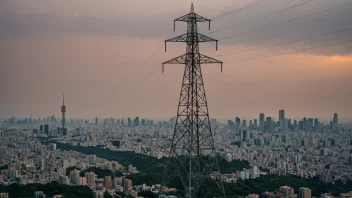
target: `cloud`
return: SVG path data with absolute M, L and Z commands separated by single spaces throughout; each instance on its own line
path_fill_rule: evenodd
M 181 16 L 188 11 L 189 1 L 173 0 L 137 0 L 119 1 L 113 0 L 97 1 L 93 0 L 57 1 L 34 0 L 30 1 L 6 0 L 8 5 L 0 6 L 0 72 L 2 93 L 0 103 L 3 108 L 0 116 L 21 115 L 48 115 L 59 111 L 62 91 L 67 93 L 69 109 L 68 114 L 73 117 L 151 115 L 160 117 L 174 115 L 178 99 L 183 67 L 169 65 L 164 75 L 160 75 L 160 63 L 183 53 L 185 49 L 184 44 L 170 46 L 167 53 L 163 53 L 163 40 L 184 33 L 187 24 L 177 23 L 176 32 L 172 31 L 174 18 Z M 224 61 L 224 72 L 220 74 L 218 65 L 202 67 L 211 112 L 214 117 L 254 116 L 261 112 L 274 116 L 282 102 L 290 116 L 329 116 L 336 111 L 343 117 L 351 118 L 351 108 L 352 92 L 350 86 L 352 77 L 351 58 L 352 51 L 351 44 L 341 45 L 253 61 L 234 63 L 227 62 L 270 55 L 352 39 L 350 31 L 342 33 L 273 48 L 218 58 Z M 250 33 L 231 39 L 220 41 L 218 54 L 281 43 L 331 32 L 349 27 L 351 17 L 350 6 L 341 9 L 261 31 Z M 261 20 L 241 25 L 227 31 L 222 31 L 211 36 L 218 39 L 263 27 L 345 3 L 347 0 L 317 0 L 312 4 Z M 291 1 L 271 0 L 259 6 L 213 21 L 211 26 L 214 30 L 252 19 L 303 1 L 299 0 Z M 221 13 L 247 4 L 248 0 L 229 3 L 224 11 L 222 6 L 213 9 L 196 5 L 196 12 L 207 17 L 215 16 L 210 13 Z M 202 44 L 201 52 L 215 58 L 213 44 Z M 80 112 L 75 110 L 107 94 L 108 98 Z M 144 61 L 159 46 L 160 49 L 147 65 Z M 153 70 L 157 73 L 143 83 L 138 83 Z M 199 24 L 199 30 L 203 33 L 207 34 L 207 24 Z M 201 0 L 206 5 L 222 4 L 207 0 Z M 118 84 L 122 88 L 114 89 Z
M 158 38 L 167 38 L 186 31 L 185 24 L 177 24 L 177 33 L 172 33 L 172 23 L 173 19 L 182 15 L 184 11 L 176 11 L 169 13 L 163 12 L 162 8 L 155 8 L 154 14 L 147 14 L 132 12 L 134 3 L 123 5 L 125 9 L 120 9 L 119 12 L 110 13 L 105 15 L 88 12 L 73 12 L 71 15 L 54 12 L 49 13 L 30 12 L 23 14 L 13 14 L 16 10 L 0 14 L 0 36 L 4 37 L 21 35 L 40 36 L 52 33 L 93 34 L 97 34 L 107 36 L 131 36 L 149 38 L 153 37 Z M 275 43 L 281 43 L 314 36 L 344 29 L 352 27 L 349 20 L 352 18 L 351 5 L 310 17 L 259 31 L 250 32 L 254 30 L 313 13 L 346 3 L 348 0 L 338 0 L 334 1 L 320 0 L 276 15 L 240 25 L 211 35 L 213 37 L 220 40 L 222 44 L 228 45 L 245 46 L 263 46 Z M 217 19 L 212 22 L 212 28 L 216 30 L 256 18 L 300 3 L 305 1 L 301 0 L 287 2 L 273 0 L 241 12 Z M 351 31 L 347 31 L 294 44 L 281 46 L 273 49 L 286 50 L 292 50 L 297 49 L 297 46 L 313 46 L 333 43 L 351 39 Z M 351 45 L 347 44 L 329 48 L 330 49 L 316 50 L 306 53 L 313 53 L 325 55 L 348 54 L 352 53 Z M 213 11 L 211 7 L 201 6 L 198 13 L 207 17 L 208 12 L 219 12 L 226 13 L 230 6 L 235 9 L 236 5 L 227 4 L 225 8 L 221 6 L 215 7 Z M 200 25 L 200 30 L 206 34 L 206 25 Z M 221 40 L 224 38 L 230 37 L 235 35 L 240 35 L 229 39 Z M 145 2 L 138 2 L 139 7 Z M 47 2 L 40 1 L 41 4 L 47 4 Z M 131 13 L 125 14 L 129 9 Z M 94 9 L 94 7 L 89 7 L 89 9 Z

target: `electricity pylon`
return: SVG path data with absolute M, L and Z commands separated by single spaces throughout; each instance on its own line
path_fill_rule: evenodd
M 202 34 L 198 33 L 197 26 L 197 22 L 209 22 L 209 30 L 210 28 L 210 20 L 195 13 L 194 8 L 192 3 L 190 13 L 178 18 L 174 20 L 174 31 L 176 21 L 180 21 L 187 22 L 187 33 L 165 41 L 165 52 L 167 42 L 185 42 L 187 45 L 185 54 L 165 62 L 162 65 L 162 70 L 164 73 L 164 64 L 184 64 L 185 68 L 180 95 L 176 122 L 172 141 L 169 154 L 169 159 L 163 179 L 163 187 L 175 178 L 179 178 L 186 192 L 186 196 L 190 198 L 196 198 L 200 187 L 207 178 L 213 177 L 213 179 L 219 187 L 225 197 L 224 187 L 219 177 L 220 172 L 214 145 L 213 135 L 211 129 L 206 96 L 201 69 L 201 64 L 217 63 L 221 64 L 221 72 L 222 70 L 222 62 L 213 58 L 204 55 L 199 53 L 199 42 L 216 42 L 216 49 L 218 41 Z

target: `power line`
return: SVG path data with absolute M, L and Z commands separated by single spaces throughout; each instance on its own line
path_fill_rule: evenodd
M 225 30 L 230 29 L 239 25 L 245 24 L 251 22 L 258 20 L 274 15 L 291 9 L 307 4 L 312 1 L 316 1 L 314 0 L 309 0 L 307 1 L 306 1 L 302 3 L 294 5 L 289 7 L 272 13 L 259 17 L 243 22 L 227 27 L 220 29 L 209 32 L 208 34 L 211 34 Z
M 235 35 L 227 37 L 220 39 L 218 40 L 225 40 L 236 37 L 247 34 L 255 32 L 272 27 L 278 26 L 283 24 L 288 23 L 299 20 L 305 18 L 313 16 L 321 13 L 326 12 L 339 8 L 352 4 L 352 2 L 348 2 L 348 3 L 343 4 L 335 7 L 324 10 L 300 17 L 293 19 L 285 21 L 275 24 L 267 26 L 253 30 L 245 32 Z
M 335 43 L 333 43 L 325 45 L 319 46 L 297 50 L 289 52 L 277 54 L 266 56 L 259 57 L 255 58 L 241 60 L 237 61 L 225 62 L 226 63 L 232 63 L 245 62 L 255 60 L 267 58 L 279 56 L 295 53 L 300 52 L 307 51 L 309 50 L 321 48 L 328 47 L 335 45 L 338 45 L 346 43 L 352 42 L 352 38 L 351 40 L 344 41 Z
M 227 4 L 234 1 L 235 0 L 229 0 L 231 1 L 227 1 L 223 3 L 215 5 L 209 4 L 205 5 L 197 6 L 197 9 L 205 9 L 203 8 L 209 9 L 205 7 L 214 8 L 219 7 L 223 5 Z
M 209 5 L 211 4 L 197 6 L 197 9 L 204 10 L 202 9 L 207 9 L 219 7 L 226 4 L 231 2 L 235 0 L 229 0 L 231 1 L 227 1 L 223 3 L 215 5 Z M 176 13 L 184 11 L 186 9 L 180 9 L 176 10 L 170 11 L 167 13 Z M 165 14 L 166 13 L 156 13 L 158 14 L 149 15 L 152 16 L 161 16 Z
M 287 42 L 285 43 L 270 45 L 262 47 L 255 48 L 246 50 L 239 51 L 227 53 L 218 55 L 219 57 L 221 56 L 225 56 L 233 54 L 237 54 L 246 52 L 255 51 L 262 49 L 265 49 L 280 46 L 294 43 L 304 41 L 321 37 L 326 36 L 343 32 L 352 30 L 352 28 L 347 28 L 349 29 L 345 29 L 333 32 L 323 34 L 316 36 L 314 36 L 306 38 L 296 40 Z
M 235 0 L 229 0 L 231 1 L 227 1 L 221 4 L 214 6 L 213 8 L 219 7 L 234 1 Z
M 219 18 L 224 17 L 230 14 L 232 14 L 243 11 L 261 4 L 269 0 L 256 0 L 256 1 L 251 3 L 244 6 L 228 12 L 227 13 L 219 14 L 219 15 L 212 18 L 212 20 L 215 20 Z
M 103 100 L 109 96 L 107 95 L 106 95 L 102 97 L 97 100 L 90 103 L 84 107 L 77 110 L 79 111 L 83 110 Z M 228 1 L 214 6 L 206 5 L 202 6 L 203 8 L 206 7 L 211 6 L 208 8 L 214 7 L 218 7 L 226 4 L 232 1 L 234 0 L 232 0 L 230 1 Z M 155 73 L 151 75 L 150 74 L 152 73 L 148 73 L 148 74 L 142 81 L 141 80 L 139 84 L 141 84 L 145 82 L 148 78 L 155 75 Z M 151 56 L 148 57 L 145 61 L 146 64 L 156 53 L 159 49 L 160 47 L 152 53 Z M 122 85 L 118 85 L 111 90 L 114 90 L 119 89 L 121 86 Z M 177 10 L 179 11 L 172 11 L 174 12 L 178 12 L 182 10 Z M 140 65 L 140 67 L 142 66 L 144 65 Z

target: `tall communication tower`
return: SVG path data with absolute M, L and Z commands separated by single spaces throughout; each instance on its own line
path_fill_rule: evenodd
M 209 30 L 210 28 L 210 20 L 195 13 L 194 8 L 192 3 L 190 13 L 174 20 L 174 31 L 176 21 L 180 21 L 187 22 L 187 33 L 165 41 L 165 52 L 167 42 L 185 42 L 187 45 L 185 54 L 165 62 L 162 65 L 162 70 L 164 73 L 164 64 L 184 64 L 185 68 L 179 101 L 177 116 L 174 132 L 169 155 L 169 159 L 164 176 L 163 181 L 164 186 L 178 177 L 186 192 L 187 197 L 192 198 L 197 197 L 200 187 L 206 179 L 212 177 L 217 184 L 225 197 L 224 187 L 219 178 L 220 172 L 214 145 L 213 135 L 211 129 L 206 96 L 201 69 L 201 64 L 220 63 L 222 72 L 222 62 L 199 53 L 199 42 L 216 42 L 216 49 L 218 41 L 202 34 L 198 33 L 197 26 L 197 22 L 209 22 Z
M 66 111 L 66 107 L 64 101 L 64 93 L 63 95 L 63 103 L 61 107 L 62 118 L 61 122 L 62 120 L 62 130 L 64 131 L 65 130 L 66 120 L 66 116 L 65 115 Z

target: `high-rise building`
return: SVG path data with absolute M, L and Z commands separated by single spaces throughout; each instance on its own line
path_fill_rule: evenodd
M 241 139 L 243 140 L 244 139 L 245 140 L 249 137 L 248 132 L 248 131 L 244 129 L 240 131 L 241 133 Z
M 306 129 L 308 132 L 312 131 L 313 130 L 314 120 L 313 118 L 308 118 L 307 120 Z
M 70 181 L 71 180 L 67 177 L 69 176 L 61 175 L 60 174 L 58 181 L 59 184 L 69 185 Z
M 230 129 L 234 129 L 235 125 L 235 124 L 232 120 L 228 120 L 228 128 Z
M 48 135 L 49 131 L 49 126 L 50 125 L 46 124 L 44 126 L 44 133 Z
M 242 127 L 245 129 L 247 129 L 247 124 L 246 120 L 243 119 L 242 123 Z
M 139 126 L 139 117 L 138 116 L 134 119 L 133 123 L 133 127 L 134 125 L 135 127 Z
M 66 169 L 62 167 L 58 168 L 57 167 L 57 172 L 56 177 L 59 178 L 61 176 L 65 176 L 66 174 Z
M 86 186 L 87 184 L 87 178 L 85 177 L 79 177 L 77 182 L 77 186 L 78 185 Z
M 124 179 L 124 183 L 123 188 L 124 186 L 124 190 L 126 193 L 129 189 L 130 188 L 132 187 L 132 180 L 128 179 Z
M 270 132 L 272 132 L 273 126 L 272 127 L 273 123 L 271 122 L 273 122 L 271 117 L 266 117 L 266 122 L 265 123 L 266 127 L 265 125 L 265 131 Z
M 311 189 L 303 187 L 302 186 L 299 190 L 299 194 L 298 198 L 311 198 Z
M 79 182 L 80 174 L 79 176 L 80 171 L 75 169 L 76 170 L 70 171 L 70 180 L 72 184 L 78 184 Z
M 95 118 L 95 125 L 98 125 L 98 118 Z
M 51 143 L 50 146 L 50 150 L 52 151 L 56 151 L 56 144 L 55 143 Z
M 294 120 L 294 122 L 292 130 L 296 130 L 298 127 L 298 125 L 297 120 Z
M 242 120 L 238 117 L 235 118 L 236 127 L 238 128 L 240 125 L 241 121 Z
M 93 165 L 96 164 L 96 156 L 94 153 L 93 155 L 90 155 L 88 156 L 88 160 L 89 164 Z
M 99 191 L 95 190 L 94 192 L 93 190 L 93 197 L 96 198 L 104 198 L 104 192 L 103 191 Z
M 334 113 L 333 122 L 333 124 L 338 124 L 338 114 L 336 113 Z
M 264 121 L 265 117 L 264 113 L 260 113 L 259 118 L 259 127 L 260 131 L 264 131 Z
M 283 129 L 284 131 L 285 129 L 285 113 L 284 109 L 280 109 L 282 110 L 279 110 L 279 128 Z
M 65 129 L 66 121 L 66 116 L 65 115 L 66 111 L 66 107 L 64 101 L 64 94 L 63 96 L 63 103 L 61 107 L 62 119 L 61 121 L 62 125 L 62 129 L 64 130 Z
M 113 180 L 113 187 L 116 188 L 119 184 L 119 178 L 118 177 L 114 177 Z
M 129 116 L 128 121 L 128 127 L 131 127 L 132 126 L 131 119 Z
M 258 173 L 258 167 L 257 166 L 253 166 L 253 178 L 257 178 L 259 176 Z
M 87 180 L 87 184 L 90 185 L 95 185 L 95 173 L 93 172 L 87 172 L 86 171 L 85 176 Z
M 257 131 L 258 125 L 258 120 L 256 119 L 254 119 L 254 129 L 256 129 Z
M 40 159 L 40 167 L 42 171 L 44 171 L 46 166 L 46 163 L 45 158 L 41 158 L 43 159 Z
M 112 181 L 110 176 L 105 176 L 104 180 L 104 184 L 107 189 L 111 189 L 112 187 Z
M 280 188 L 280 192 L 283 196 L 283 198 L 291 198 L 295 197 L 294 193 L 294 189 L 288 186 L 281 186 Z
M 315 117 L 314 122 L 314 127 L 315 131 L 319 131 L 320 127 L 320 123 L 317 117 L 316 119 Z

